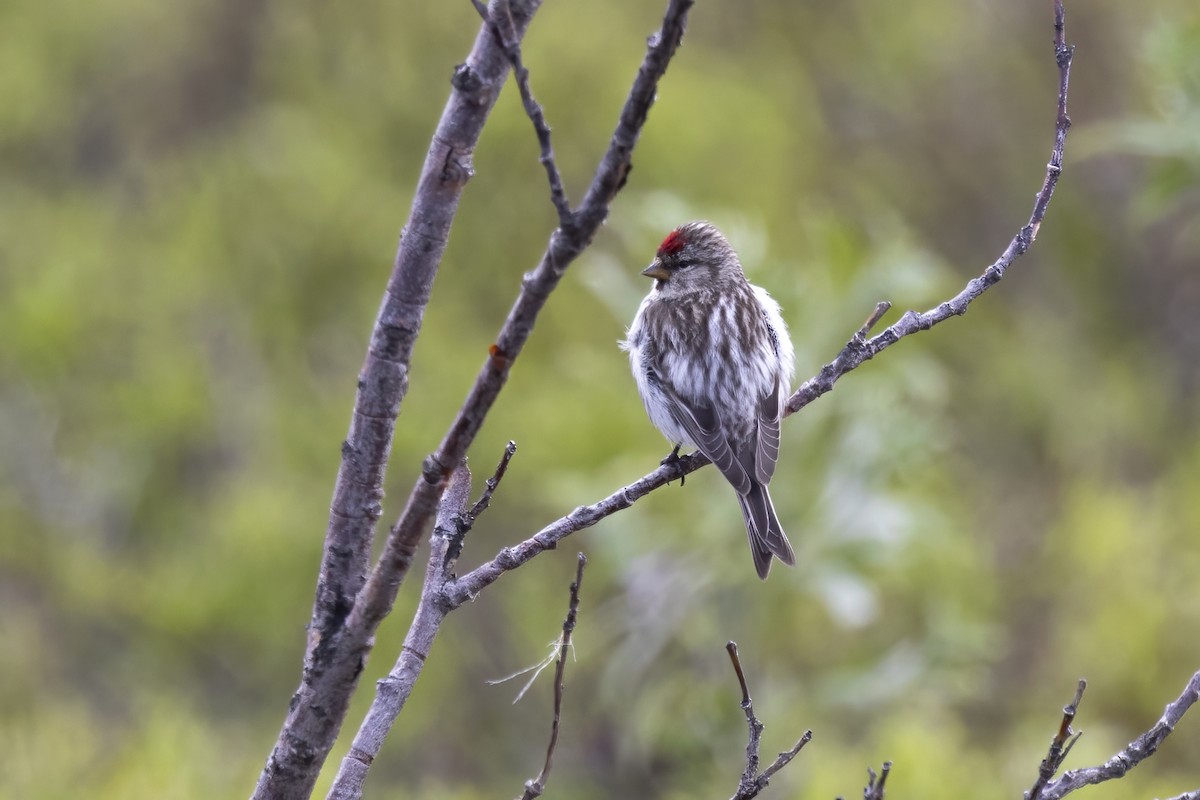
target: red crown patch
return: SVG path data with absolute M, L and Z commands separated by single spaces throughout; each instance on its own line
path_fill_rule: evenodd
M 677 254 L 685 245 L 685 237 L 678 228 L 667 235 L 660 245 L 658 252 L 658 256 L 667 256 Z

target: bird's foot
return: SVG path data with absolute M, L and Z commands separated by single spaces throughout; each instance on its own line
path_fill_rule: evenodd
M 680 460 L 679 452 L 682 444 L 677 443 L 669 454 L 659 462 L 661 466 L 676 466 Z M 686 476 L 680 472 L 680 484 L 682 488 L 685 484 Z

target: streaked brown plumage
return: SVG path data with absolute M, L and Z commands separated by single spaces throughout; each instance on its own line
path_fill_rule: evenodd
M 756 570 L 761 578 L 767 577 L 772 555 L 792 566 L 795 556 L 778 519 L 768 489 L 778 459 L 782 410 L 792 380 L 794 353 L 777 304 L 765 291 L 747 282 L 735 252 L 717 228 L 705 222 L 691 222 L 677 228 L 664 239 L 653 262 L 642 273 L 655 279 L 655 286 L 641 304 L 623 345 L 629 351 L 635 378 L 650 420 L 675 444 L 690 444 L 709 457 L 738 494 Z

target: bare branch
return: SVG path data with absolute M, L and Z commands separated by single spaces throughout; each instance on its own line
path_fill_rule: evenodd
M 812 738 L 812 730 L 807 730 L 790 750 L 780 753 L 774 762 L 766 769 L 759 773 L 761 736 L 765 727 L 754 713 L 752 701 L 741 663 L 736 643 L 730 640 L 726 647 L 738 680 L 742 695 L 741 706 L 746 716 L 748 728 L 748 736 L 746 750 L 746 767 L 739 779 L 737 790 L 731 800 L 748 800 L 755 797 L 768 785 L 771 778 L 781 769 L 789 763 Z
M 479 516 L 488 508 L 492 497 L 504 476 L 517 448 L 515 442 L 509 441 L 493 475 L 485 481 L 485 489 L 476 503 L 462 515 L 456 530 L 445 534 L 449 540 L 445 552 L 443 565 L 445 574 L 442 583 L 452 577 L 453 566 L 461 554 L 466 535 L 473 527 Z M 435 533 L 439 530 L 435 526 Z
M 563 696 L 565 667 L 572 636 L 575 627 L 580 599 L 579 594 L 587 559 L 583 553 L 578 553 L 577 558 L 577 567 L 575 580 L 570 587 L 570 597 L 567 616 L 564 620 L 555 675 L 554 703 L 551 733 L 543 767 L 537 778 L 526 782 L 521 800 L 532 800 L 542 795 L 549 777 L 558 740 Z
M 1063 715 L 1059 730 L 1053 738 L 1046 757 L 1041 763 L 1038 777 L 1030 791 L 1025 793 L 1026 800 L 1039 800 L 1045 787 L 1057 772 L 1081 734 L 1073 731 L 1071 727 L 1087 686 L 1086 680 L 1081 678 L 1078 683 L 1076 692 L 1072 701 L 1063 708 Z
M 407 366 L 462 188 L 471 173 L 470 155 L 511 61 L 486 23 L 467 62 L 456 70 L 452 83 L 455 89 L 435 135 L 374 332 L 335 494 L 302 682 L 255 791 L 254 800 L 307 798 L 343 721 L 349 701 L 373 644 L 374 631 L 390 610 L 455 467 L 462 462 L 534 326 L 540 311 L 570 264 L 591 241 L 631 166 L 631 155 L 661 79 L 680 42 L 692 0 L 669 0 L 661 31 L 653 38 L 632 86 L 610 144 L 579 210 L 555 231 L 538 266 L 525 277 L 519 295 L 459 413 L 435 453 L 426 458 L 419 476 L 373 570 L 364 582 L 375 523 L 379 517 L 383 472 L 401 399 L 407 387 Z M 541 0 L 493 0 L 490 20 L 503 8 L 509 42 L 518 43 Z
M 864 790 L 864 800 L 884 800 L 885 796 L 885 784 L 892 767 L 892 762 L 886 761 L 882 765 L 880 774 L 877 776 L 873 769 L 868 768 L 868 774 L 869 778 L 868 783 Z
M 546 121 L 543 109 L 533 96 L 529 81 L 529 73 L 522 60 L 519 37 L 516 33 L 508 0 L 495 8 L 503 19 L 503 28 L 479 0 L 471 0 L 477 10 L 490 27 L 509 58 L 526 114 L 533 124 L 540 146 L 540 160 L 547 174 L 552 202 L 557 212 L 560 226 L 568 226 L 571 221 L 572 212 L 566 197 L 562 179 L 556 164 L 551 139 L 551 131 Z
M 823 366 L 817 375 L 804 382 L 789 398 L 784 414 L 790 415 L 832 390 L 837 380 L 903 338 L 965 312 L 970 303 L 1002 278 L 1008 266 L 1033 243 L 1061 173 L 1063 148 L 1070 121 L 1067 115 L 1067 90 L 1073 47 L 1064 43 L 1063 0 L 1055 0 L 1055 57 L 1059 72 L 1058 110 L 1052 154 L 1043 184 L 1036 196 L 1034 210 L 1027 225 L 1020 230 L 999 258 L 955 296 L 925 313 L 907 311 L 899 321 L 871 339 L 865 338 L 891 305 L 882 301 L 833 361 Z M 520 566 L 569 535 L 593 525 L 612 514 L 625 509 L 661 486 L 692 473 L 710 463 L 704 455 L 697 452 L 672 460 L 594 504 L 579 507 L 519 544 L 501 550 L 496 557 L 447 586 L 447 601 L 456 606 L 471 599 L 505 573 Z
M 735 641 L 729 641 L 726 647 L 738 680 L 742 694 L 741 707 L 746 715 L 748 727 L 748 737 L 746 749 L 747 764 L 739 783 L 739 796 L 743 791 L 743 787 L 749 787 L 757 776 L 759 763 L 760 739 L 764 726 L 754 713 L 751 699 Z
M 899 321 L 865 343 L 852 340 L 833 362 L 825 365 L 817 376 L 805 382 L 787 401 L 787 413 L 794 413 L 832 389 L 838 379 L 905 337 L 930 328 L 953 317 L 964 315 L 971 303 L 1003 278 L 1008 267 L 1032 245 L 1036 237 L 1062 171 L 1063 150 L 1071 121 L 1067 113 L 1068 83 L 1074 47 L 1065 43 L 1065 13 L 1063 0 L 1055 0 L 1054 47 L 1056 63 L 1059 71 L 1059 85 L 1054 143 L 1043 184 L 1036 196 L 1033 210 L 1028 222 L 1014 237 L 1000 257 L 979 276 L 973 279 L 954 297 L 923 313 L 908 310 Z
M 453 473 L 440 503 L 431 543 L 422 595 L 397 661 L 387 676 L 377 682 L 375 698 L 339 768 L 328 795 L 328 800 L 358 800 L 362 795 L 367 774 L 387 735 L 404 706 L 422 670 L 441 625 L 449 610 L 443 601 L 441 589 L 448 575 L 449 551 L 463 536 L 471 484 L 471 473 L 464 462 Z
M 1068 771 L 1058 780 L 1048 783 L 1038 796 L 1042 800 L 1057 800 L 1082 787 L 1120 778 L 1144 760 L 1153 755 L 1161 744 L 1170 734 L 1183 716 L 1200 698 L 1200 671 L 1197 671 L 1191 678 L 1180 696 L 1166 706 L 1163 715 L 1155 725 L 1132 741 L 1122 750 L 1106 761 L 1103 765 Z M 1069 727 L 1066 717 L 1067 709 L 1064 709 L 1064 727 Z M 1200 793 L 1193 793 L 1182 797 L 1196 796 Z
M 354 409 L 332 498 L 301 683 L 291 701 L 288 714 L 254 791 L 254 799 L 308 797 L 341 725 L 366 652 L 363 642 L 343 643 L 343 625 L 364 582 L 377 523 L 382 513 L 383 481 L 399 409 L 407 391 L 409 363 L 463 187 L 471 176 L 473 151 L 509 69 L 509 60 L 485 26 L 481 26 L 472 50 L 451 81 L 453 89 L 433 137 L 358 380 Z M 524 0 L 511 10 L 513 39 L 520 40 L 541 0 Z M 461 455 L 444 462 L 446 469 L 427 472 L 440 491 Z M 437 503 L 436 495 L 427 506 L 431 516 Z
M 661 467 L 633 483 L 618 490 L 595 504 L 579 507 L 563 517 L 551 523 L 525 541 L 501 550 L 497 556 L 456 580 L 449 582 L 446 587 L 447 602 L 454 608 L 468 601 L 507 572 L 517 568 L 547 549 L 553 549 L 559 541 L 573 533 L 592 526 L 612 514 L 627 508 L 654 490 L 709 463 L 701 454 L 690 454 Z
M 631 167 L 631 154 L 655 96 L 657 85 L 681 41 L 691 0 L 670 0 L 659 33 L 652 37 L 607 151 L 578 211 L 573 216 L 571 226 L 556 229 L 538 266 L 523 279 L 521 291 L 487 356 L 474 384 L 437 451 L 426 459 L 422 477 L 415 483 L 407 503 L 386 542 L 379 561 L 356 600 L 345 626 L 351 642 L 365 644 L 393 604 L 396 591 L 408 571 L 412 554 L 442 490 L 443 465 L 457 463 L 467 451 L 507 379 L 510 369 L 531 333 L 542 308 L 570 264 L 592 240 Z
M 473 524 L 477 519 L 488 507 L 492 497 L 504 476 L 510 463 L 516 452 L 517 446 L 514 441 L 508 441 L 504 453 L 493 474 L 485 483 L 486 488 L 479 499 L 470 509 L 467 513 L 468 523 Z
M 771 777 L 790 762 L 799 752 L 812 738 L 812 730 L 806 730 L 805 732 L 791 749 L 779 753 L 775 761 L 760 773 L 759 779 L 762 783 L 764 787 Z

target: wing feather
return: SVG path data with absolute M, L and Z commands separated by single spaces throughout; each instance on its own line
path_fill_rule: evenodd
M 743 495 L 750 490 L 754 468 L 752 452 L 749 459 L 735 452 L 724 431 L 717 411 L 709 404 L 696 400 L 685 399 L 657 368 L 652 366 L 646 371 L 650 382 L 659 388 L 671 418 L 686 432 L 699 451 L 707 456 L 739 494 Z
M 780 440 L 780 427 L 782 412 L 782 402 L 781 385 L 776 375 L 773 390 L 761 398 L 758 406 L 755 469 L 756 478 L 761 483 L 766 484 L 770 482 L 778 460 Z
M 667 383 L 662 382 L 670 404 L 670 412 L 675 420 L 687 431 L 700 451 L 708 457 L 739 494 L 746 494 L 751 489 L 751 478 L 746 466 L 733 449 L 721 425 L 719 415 L 711 405 L 696 401 L 688 401 Z

